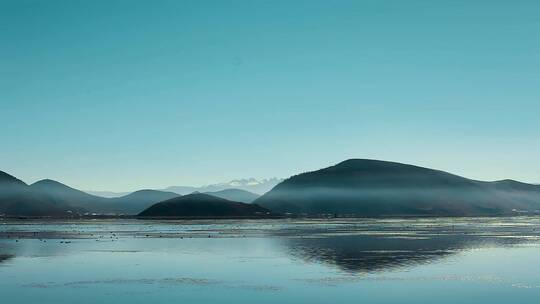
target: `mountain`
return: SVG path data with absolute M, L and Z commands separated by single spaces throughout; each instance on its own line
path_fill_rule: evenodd
M 199 192 L 203 193 L 208 192 L 215 192 L 233 188 L 236 189 L 243 190 L 261 195 L 265 193 L 271 189 L 284 179 L 274 178 L 259 180 L 252 178 L 247 179 L 240 179 L 229 181 L 231 182 L 212 184 L 208 185 L 199 187 L 185 186 L 172 186 L 163 190 L 177 193 L 181 195 L 189 194 L 195 192 Z
M 166 192 L 154 190 L 140 190 L 120 197 L 112 198 L 106 198 L 92 195 L 82 191 L 73 188 L 53 180 L 46 179 L 33 183 L 30 187 L 34 189 L 36 193 L 40 193 L 43 198 L 49 201 L 66 204 L 79 208 L 80 212 L 85 212 L 105 214 L 119 214 L 134 215 L 154 204 L 158 202 L 178 196 L 178 194 L 171 192 Z
M 244 203 L 251 203 L 259 197 L 261 196 L 259 195 L 248 191 L 237 189 L 227 189 L 223 190 L 214 192 L 206 192 L 206 195 L 207 194 L 225 199 Z
M 41 180 L 31 185 L 26 184 L 20 180 L 0 170 L 0 214 L 12 216 L 57 216 L 61 217 L 87 213 L 106 214 L 118 214 L 135 215 L 158 202 L 179 196 L 175 193 L 153 190 L 141 190 L 117 198 L 106 198 L 97 196 L 78 190 L 56 181 L 48 179 Z
M 156 203 L 173 198 L 180 196 L 177 193 L 153 190 L 140 190 L 121 197 L 113 198 L 108 199 L 108 207 L 107 211 L 110 212 L 120 214 L 128 214 L 133 215 L 137 214 L 151 206 Z
M 52 180 L 46 179 L 30 185 L 0 170 L 0 215 L 17 216 L 71 216 L 78 213 L 121 214 L 161 214 L 173 216 L 242 216 L 265 213 L 269 210 L 281 213 L 310 214 L 332 214 L 366 216 L 457 216 L 510 215 L 540 212 L 540 185 L 533 185 L 511 180 L 489 182 L 472 180 L 445 172 L 406 164 L 374 160 L 352 159 L 327 168 L 294 176 L 280 183 L 261 197 L 240 189 L 220 189 L 207 194 L 199 193 L 178 197 L 178 193 L 152 190 L 143 190 L 115 198 L 105 198 L 89 194 Z M 258 183 L 248 180 L 233 183 L 238 186 Z M 251 202 L 255 199 L 253 206 L 241 202 Z M 223 187 L 216 184 L 210 188 Z
M 2 171 L 0 171 L 0 186 L 5 187 L 6 187 L 9 185 L 26 185 L 24 182 L 9 174 Z
M 228 200 L 202 193 L 195 193 L 183 196 L 164 201 L 156 204 L 141 212 L 138 216 L 147 217 L 241 217 L 258 216 L 267 214 L 268 210 L 257 205 L 253 204 L 247 204 Z
M 317 214 L 346 214 L 362 216 L 421 216 L 430 215 L 453 216 L 491 215 L 501 215 L 514 214 L 518 211 L 537 212 L 540 208 L 540 186 L 510 181 L 486 182 L 472 180 L 445 172 L 406 164 L 374 160 L 352 159 L 327 168 L 294 176 L 284 181 L 253 202 L 275 212 Z
M 19 216 L 69 216 L 74 208 L 64 202 L 59 202 L 51 201 L 43 197 L 40 193 L 36 193 L 30 186 L 18 179 L 4 172 L 0 171 L 0 215 Z
M 75 189 L 56 181 L 49 179 L 44 179 L 30 185 L 30 188 L 44 199 L 59 204 L 64 204 L 74 206 L 81 210 L 95 212 L 96 210 L 100 211 L 107 205 L 107 200 L 104 198 L 88 194 L 88 193 Z

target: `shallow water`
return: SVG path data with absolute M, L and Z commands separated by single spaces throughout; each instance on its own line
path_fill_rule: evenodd
M 107 221 L 0 221 L 0 295 L 10 303 L 302 303 L 537 303 L 540 296 L 540 275 L 537 269 L 540 262 L 540 218 L 489 218 L 381 220 L 359 219 L 341 220 L 235 220 L 211 221 L 139 221 L 135 220 Z

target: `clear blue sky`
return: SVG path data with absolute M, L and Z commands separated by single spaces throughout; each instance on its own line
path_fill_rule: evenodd
M 349 158 L 377 158 L 438 168 L 473 178 L 490 180 L 509 178 L 538 183 L 540 179 L 540 1 L 455 0 L 395 1 L 200 1 L 59 1 L 0 0 L 0 168 L 29 182 L 44 178 L 53 178 L 82 189 L 124 190 L 185 184 L 194 185 L 217 182 L 239 177 L 286 177 L 299 172 L 321 168 Z

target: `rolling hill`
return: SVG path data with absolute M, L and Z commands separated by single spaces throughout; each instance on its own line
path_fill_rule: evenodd
M 42 198 L 52 202 L 72 206 L 87 212 L 105 214 L 117 214 L 134 215 L 144 210 L 155 203 L 178 196 L 176 193 L 153 190 L 140 190 L 120 197 L 112 198 L 105 198 L 93 195 L 87 193 L 73 188 L 53 180 L 41 180 L 29 186 L 36 192 L 40 194 Z
M 121 197 L 111 198 L 105 198 L 89 194 L 53 180 L 45 179 L 29 185 L 14 177 L 0 170 L 0 214 L 11 216 L 50 216 L 61 217 L 87 213 L 106 214 L 116 214 L 135 215 L 158 202 L 179 196 L 175 193 L 153 190 L 140 190 Z
M 472 180 L 445 172 L 406 164 L 374 160 L 352 159 L 327 168 L 294 176 L 284 181 L 262 196 L 254 202 L 275 212 L 303 214 L 346 214 L 362 216 L 435 216 L 511 215 L 520 212 L 535 212 L 540 210 L 540 186 L 511 181 L 485 182 Z
M 30 185 L 31 190 L 35 193 L 40 195 L 45 200 L 59 204 L 69 205 L 90 212 L 102 211 L 107 203 L 107 199 L 100 197 L 88 194 L 87 193 L 70 187 L 57 181 L 49 179 L 45 179 L 36 182 Z
M 150 207 L 139 214 L 142 217 L 245 217 L 265 215 L 269 211 L 266 209 L 254 204 L 247 204 L 228 200 L 202 193 L 195 193 L 178 197 L 158 203 Z
M 75 208 L 62 202 L 51 201 L 35 191 L 25 183 L 18 179 L 4 172 L 0 171 L 0 214 L 15 216 L 69 216 Z

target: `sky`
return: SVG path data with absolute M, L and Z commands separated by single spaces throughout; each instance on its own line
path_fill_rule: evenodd
M 29 183 L 48 177 L 81 189 L 121 191 L 177 185 L 200 185 L 248 177 L 283 177 L 332 165 L 349 158 L 366 158 L 396 161 L 435 168 L 476 179 L 493 180 L 508 178 L 540 184 L 540 1 L 427 0 L 285 1 L 180 1 L 56 0 L 52 1 L 0 0 L 0 169 Z

